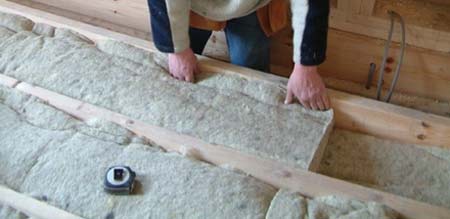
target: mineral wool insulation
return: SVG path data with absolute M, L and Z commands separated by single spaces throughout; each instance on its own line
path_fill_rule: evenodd
M 282 189 L 278 191 L 273 187 L 250 176 L 218 167 L 175 154 L 167 153 L 137 137 L 123 128 L 101 120 L 81 122 L 35 98 L 0 85 L 0 183 L 52 205 L 85 218 L 126 219 L 157 218 L 247 218 L 253 219 L 306 218 L 314 219 L 327 218 L 339 218 L 394 219 L 398 215 L 391 210 L 377 203 L 367 203 L 333 196 L 308 199 L 299 194 Z M 131 166 L 137 173 L 138 184 L 133 195 L 125 196 L 111 195 L 103 191 L 102 180 L 106 169 L 110 166 L 118 163 Z M 27 217 L 11 208 L 0 205 L 0 219 L 22 219 Z
M 168 73 L 156 63 L 161 54 L 150 53 L 125 44 L 111 41 L 103 41 L 95 44 L 76 34 L 64 29 L 55 29 L 38 25 L 34 26 L 32 22 L 20 17 L 2 14 L 0 20 L 0 72 L 26 82 L 99 106 L 104 107 L 150 124 L 167 128 L 180 133 L 197 137 L 207 142 L 226 146 L 261 157 L 274 159 L 302 169 L 316 169 L 333 122 L 333 112 L 316 112 L 305 110 L 299 104 L 286 105 L 282 103 L 284 91 L 276 85 L 258 80 L 252 80 L 236 75 L 206 72 L 199 76 L 199 80 L 194 84 L 178 81 L 170 77 Z
M 336 197 L 323 197 L 308 199 L 296 193 L 282 189 L 278 190 L 267 184 L 244 174 L 214 166 L 174 154 L 164 152 L 157 147 L 141 139 L 119 126 L 97 119 L 81 122 L 33 97 L 0 85 L 0 175 L 0 183 L 55 206 L 86 218 L 298 218 L 396 218 L 397 213 L 377 203 L 367 203 Z M 301 128 L 295 132 L 298 124 L 288 121 L 283 124 L 276 124 L 277 119 L 293 118 L 300 122 L 309 122 L 310 128 L 320 128 L 326 134 L 332 117 L 331 113 L 309 113 L 296 106 L 277 107 L 281 93 L 277 88 L 260 82 L 247 81 L 241 78 L 217 74 L 208 76 L 195 86 L 172 80 L 151 60 L 152 55 L 122 44 L 108 42 L 98 45 L 101 50 L 77 36 L 64 30 L 54 30 L 43 25 L 34 26 L 35 33 L 28 32 L 33 28 L 33 23 L 20 17 L 0 14 L 0 51 L 1 69 L 5 73 L 59 92 L 132 115 L 142 120 L 199 136 L 213 142 L 231 142 L 234 148 L 267 156 L 267 146 L 255 144 L 264 141 L 275 145 L 265 134 L 274 126 L 290 126 L 281 134 L 296 133 L 301 140 L 306 131 Z M 115 196 L 105 193 L 101 188 L 103 174 L 107 167 L 119 163 L 132 166 L 137 173 L 138 183 L 135 194 L 128 196 Z M 234 122 L 247 116 L 253 117 L 249 120 L 238 121 L 237 125 L 249 125 L 251 121 L 257 121 L 253 129 L 241 129 L 251 134 L 261 134 L 263 139 L 254 139 L 241 134 L 245 141 L 238 141 L 233 136 L 232 123 L 222 117 L 222 125 L 212 124 L 212 136 L 206 135 L 205 126 L 223 112 Z M 0 218 L 27 218 L 20 213 L 8 207 L 0 206 Z M 305 164 L 291 156 L 284 157 L 283 150 L 274 152 L 280 160 L 298 165 Z M 284 151 L 291 140 L 279 142 Z M 262 127 L 257 119 L 261 119 L 263 124 L 274 122 L 273 126 Z M 228 133 L 229 137 L 218 135 L 219 129 Z M 202 113 L 196 114 L 195 103 Z M 233 114 L 226 114 L 228 110 L 234 110 Z M 167 112 L 173 112 L 173 118 Z
M 319 170 L 322 174 L 381 190 L 398 195 L 439 206 L 450 208 L 450 192 L 449 188 L 450 180 L 450 150 L 437 147 L 409 144 L 388 140 L 344 130 L 335 129 L 331 135 Z
M 263 218 L 276 191 L 273 187 L 249 176 L 204 163 L 161 151 L 158 147 L 154 147 L 135 137 L 122 128 L 100 121 L 95 121 L 85 124 L 31 97 L 0 87 L 0 183 L 20 192 L 26 193 L 57 207 L 87 218 L 218 218 L 222 216 L 242 218 Z M 113 196 L 103 191 L 102 180 L 107 167 L 117 164 L 129 165 L 136 171 L 138 178 L 135 195 L 127 196 Z M 15 218 L 16 212 L 4 208 L 0 213 L 0 218 Z

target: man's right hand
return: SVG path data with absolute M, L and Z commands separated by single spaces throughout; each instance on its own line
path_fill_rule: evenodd
M 171 75 L 175 78 L 179 80 L 190 82 L 194 82 L 195 77 L 194 79 L 195 73 L 199 72 L 198 68 L 197 59 L 191 48 L 190 48 L 178 53 L 170 53 L 168 57 L 169 71 Z

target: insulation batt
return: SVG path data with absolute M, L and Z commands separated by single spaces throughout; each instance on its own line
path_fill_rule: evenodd
M 312 219 L 329 218 L 395 218 L 391 210 L 375 203 L 367 203 L 336 197 L 325 197 L 314 199 L 309 199 L 283 189 L 277 192 L 275 188 L 248 175 L 225 168 L 217 167 L 179 155 L 164 152 L 155 145 L 148 145 L 131 141 L 123 142 L 116 139 L 132 138 L 131 134 L 121 127 L 101 120 L 79 121 L 31 96 L 25 95 L 12 89 L 0 86 L 0 167 L 0 183 L 57 207 L 86 218 L 206 218 L 288 218 L 307 217 Z M 103 191 L 102 180 L 107 167 L 117 164 L 130 165 L 137 173 L 138 182 L 133 195 L 127 196 L 113 196 Z M 25 215 L 5 206 L 0 206 L 0 218 L 13 219 L 27 218 Z
M 308 169 L 315 158 L 320 158 L 322 149 L 326 144 L 333 122 L 333 111 L 317 112 L 306 110 L 298 104 L 284 105 L 283 100 L 285 95 L 284 90 L 277 85 L 259 80 L 250 80 L 238 75 L 205 72 L 198 76 L 198 81 L 194 84 L 179 81 L 172 78 L 158 63 L 166 57 L 158 53 L 150 53 L 123 43 L 111 41 L 102 41 L 94 44 L 84 37 L 65 29 L 57 28 L 53 31 L 43 27 L 33 28 L 16 21 L 9 23 L 10 19 L 0 19 L 7 24 L 0 23 L 0 72 L 26 82 L 99 106 L 112 110 L 147 123 L 199 138 L 207 142 L 231 147 L 243 152 L 280 161 L 288 165 L 304 169 Z M 53 32 L 55 36 L 47 36 Z
M 99 119 L 81 122 L 35 98 L 4 87 L 0 86 L 0 176 L 0 183 L 65 210 L 87 218 L 272 218 L 278 215 L 304 215 L 307 208 L 309 218 L 354 218 L 347 215 L 360 215 L 361 210 L 370 218 L 384 218 L 392 211 L 373 203 L 366 203 L 335 197 L 324 197 L 310 200 L 285 190 L 278 191 L 270 185 L 238 172 L 214 166 L 182 156 L 164 152 L 156 145 L 149 144 L 121 127 Z M 124 44 L 109 42 L 94 45 L 83 37 L 69 31 L 40 25 L 33 27 L 33 22 L 18 16 L 0 14 L 0 70 L 6 74 L 79 99 L 100 105 L 151 123 L 201 137 L 211 142 L 223 144 L 266 157 L 274 158 L 302 167 L 306 167 L 312 149 L 322 142 L 332 121 L 332 112 L 319 113 L 306 111 L 296 105 L 278 106 L 283 94 L 278 88 L 260 81 L 249 81 L 240 77 L 218 74 L 204 74 L 196 86 L 172 80 L 154 61 L 155 56 Z M 101 186 L 104 172 L 110 166 L 118 163 L 132 166 L 137 173 L 139 182 L 133 196 L 113 196 L 104 192 Z M 0 205 L 0 218 L 27 218 L 27 216 Z M 298 150 L 289 145 L 301 145 Z
M 448 187 L 450 184 L 450 150 L 436 147 L 406 144 L 343 130 L 335 129 L 332 133 L 322 161 L 319 170 L 322 174 L 367 186 L 413 199 L 444 207 L 450 208 L 450 191 Z
M 79 121 L 33 98 L 0 86 L 0 167 L 0 183 L 23 193 L 32 194 L 37 197 L 44 197 L 50 204 L 86 218 L 104 218 L 112 214 L 116 218 L 212 218 L 229 217 L 248 218 L 263 218 L 276 191 L 273 187 L 249 176 L 177 155 L 163 152 L 157 147 L 136 143 L 120 144 L 111 139 L 105 139 L 104 135 L 129 137 L 126 131 L 119 127 L 103 123 L 100 128 L 97 121 L 94 126 Z M 103 177 L 108 167 L 117 164 L 129 165 L 138 174 L 138 182 L 135 195 L 125 196 L 113 196 L 103 191 Z M 14 218 L 21 215 L 5 208 L 0 218 Z M 84 132 L 93 129 L 98 131 Z

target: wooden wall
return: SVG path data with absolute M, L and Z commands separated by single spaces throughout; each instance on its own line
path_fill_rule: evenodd
M 409 94 L 441 100 L 450 101 L 450 0 L 336 0 L 332 0 L 332 10 L 330 18 L 330 24 L 328 60 L 319 68 L 323 76 L 346 80 L 362 84 L 366 83 L 370 62 L 380 66 L 384 44 L 389 26 L 389 21 L 386 11 L 390 9 L 398 12 L 404 17 L 407 24 L 407 50 L 397 90 Z M 121 25 L 128 28 L 127 32 L 148 39 L 150 35 L 147 2 L 143 0 L 95 0 L 91 1 L 79 0 L 10 0 L 12 1 L 46 10 L 51 10 L 58 13 L 62 9 L 75 15 L 84 15 L 83 21 L 100 25 L 111 23 Z M 288 76 L 293 65 L 292 60 L 292 30 L 287 28 L 272 39 L 272 72 L 284 76 Z M 214 34 L 209 43 L 205 54 L 227 61 L 226 41 L 222 33 L 218 32 Z M 391 66 L 393 70 L 399 50 L 398 43 L 394 43 L 390 56 L 395 59 Z M 389 87 L 392 74 L 387 72 L 384 87 Z M 394 36 L 394 41 L 399 42 L 399 28 L 397 24 Z M 128 32 L 130 28 L 134 29 L 133 33 Z

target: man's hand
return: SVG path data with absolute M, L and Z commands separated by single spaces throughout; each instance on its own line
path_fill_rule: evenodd
M 170 53 L 168 56 L 169 71 L 172 76 L 177 79 L 189 82 L 194 82 L 194 76 L 198 71 L 197 59 L 193 52 L 191 48 L 190 48 L 178 53 Z
M 298 64 L 296 64 L 288 82 L 287 89 L 287 94 L 285 104 L 289 104 L 293 102 L 294 94 L 300 102 L 305 108 L 317 110 L 325 110 L 330 108 L 329 100 L 327 95 L 325 86 L 320 76 L 317 71 L 317 66 L 305 66 Z

